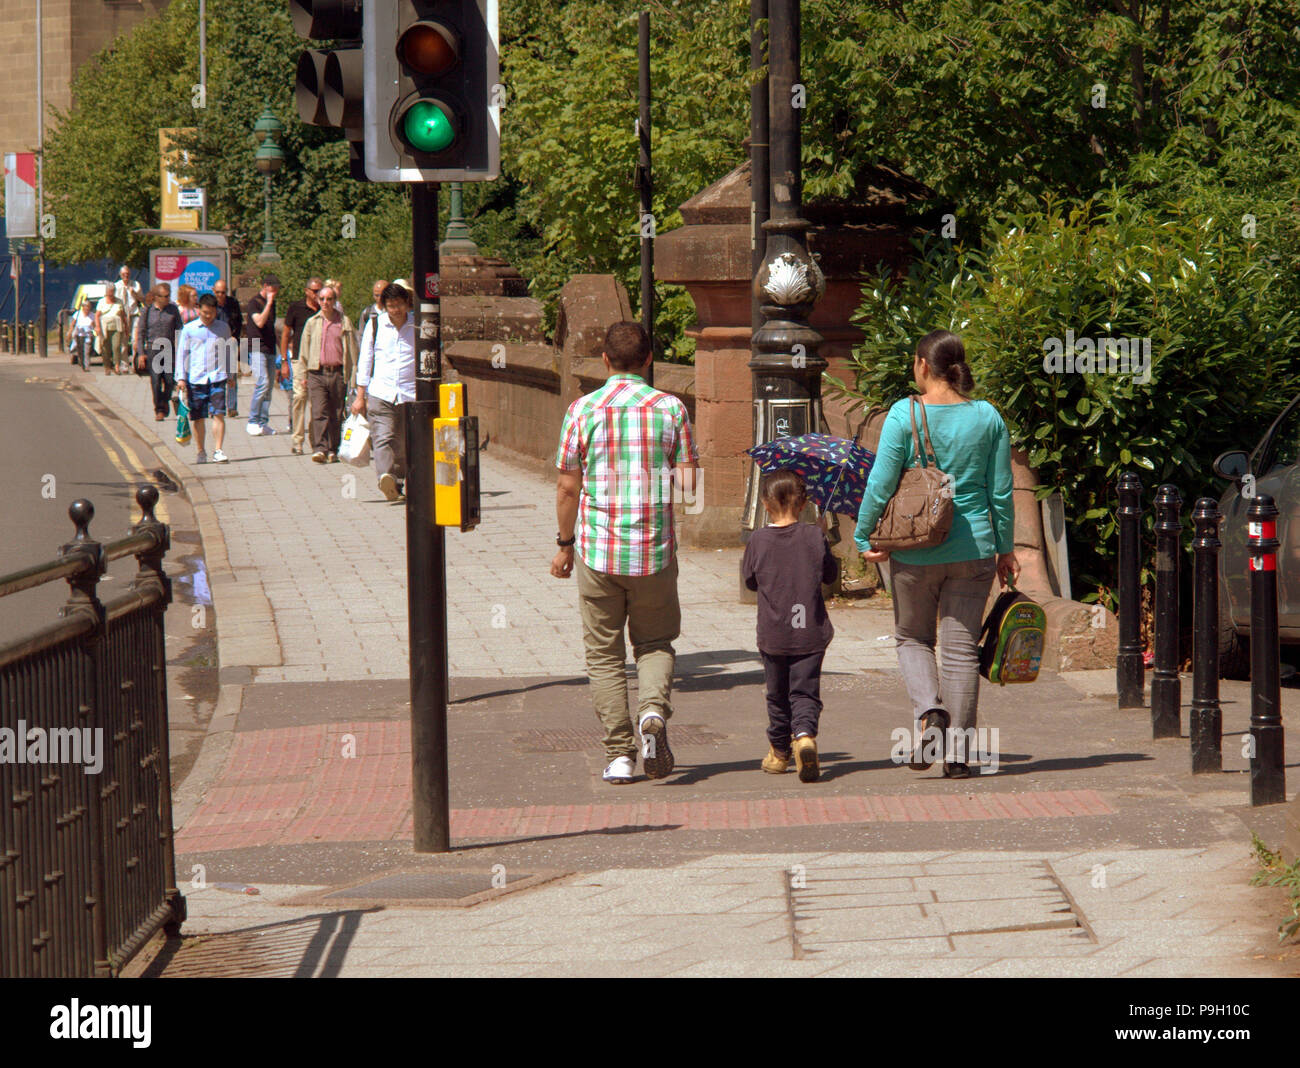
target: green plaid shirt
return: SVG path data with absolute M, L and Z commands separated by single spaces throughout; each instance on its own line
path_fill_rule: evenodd
M 576 532 L 578 556 L 593 570 L 609 574 L 640 576 L 658 573 L 672 561 L 675 545 L 673 518 L 673 467 L 698 460 L 684 404 L 678 398 L 648 386 L 639 375 L 615 372 L 601 389 L 577 399 L 568 409 L 561 430 L 556 466 L 562 471 L 582 470 L 584 477 Z

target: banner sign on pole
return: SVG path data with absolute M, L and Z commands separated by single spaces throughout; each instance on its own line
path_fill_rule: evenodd
M 4 158 L 5 202 L 7 237 L 11 239 L 34 238 L 38 236 L 37 227 L 36 157 L 34 153 L 6 153 Z
M 200 227 L 199 212 L 186 209 L 181 205 L 181 190 L 188 182 L 188 153 L 173 146 L 177 137 L 191 135 L 196 131 L 192 128 L 159 128 L 159 139 L 161 167 L 161 198 L 160 229 L 195 231 Z

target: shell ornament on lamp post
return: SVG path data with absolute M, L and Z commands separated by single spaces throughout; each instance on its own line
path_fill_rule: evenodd
M 786 251 L 781 253 L 765 264 L 756 281 L 756 286 L 761 300 L 766 297 L 766 302 L 788 307 L 803 304 L 811 305 L 825 294 L 825 278 L 814 258 L 810 257 L 802 259 L 793 252 Z

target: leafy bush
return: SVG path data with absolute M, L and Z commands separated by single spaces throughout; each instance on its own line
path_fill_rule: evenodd
M 1015 445 L 1025 449 L 1043 484 L 1040 496 L 1058 490 L 1064 495 L 1076 586 L 1110 586 L 1115 553 L 1114 482 L 1123 469 L 1136 468 L 1149 492 L 1164 481 L 1178 486 L 1186 502 L 1206 493 L 1217 496 L 1210 465 L 1217 453 L 1250 443 L 1300 386 L 1300 320 L 1296 280 L 1279 267 L 1300 249 L 1300 227 L 1280 215 L 1259 218 L 1257 231 L 1281 237 L 1279 246 L 1243 237 L 1236 224 L 1222 218 L 1153 212 L 1112 191 L 1087 205 L 1067 210 L 1050 197 L 1040 213 L 1017 216 L 991 226 L 987 250 L 954 249 L 935 237 L 923 241 L 905 279 L 878 278 L 864 290 L 865 301 L 855 317 L 867 336 L 855 351 L 856 391 L 871 402 L 888 403 L 906 394 L 915 342 L 931 329 L 946 328 L 962 334 L 980 395 L 1001 410 Z M 1048 355 L 1069 342 L 1068 330 L 1077 338 L 1135 338 L 1150 345 L 1149 382 L 1136 373 L 1073 373 L 1048 367 Z

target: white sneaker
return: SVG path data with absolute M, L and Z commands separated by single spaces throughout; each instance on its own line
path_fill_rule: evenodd
M 605 782 L 613 784 L 627 784 L 632 782 L 635 774 L 635 764 L 633 758 L 624 756 L 615 759 L 605 768 L 602 777 Z
M 206 452 L 201 451 L 197 453 L 195 464 L 204 464 L 208 463 L 208 456 Z
M 272 436 L 277 433 L 271 425 L 267 424 L 262 427 L 261 430 L 262 435 L 267 436 Z
M 222 450 L 218 449 L 213 452 L 211 460 L 214 463 L 224 463 L 228 462 L 228 458 Z
M 252 436 L 261 436 L 265 429 L 260 425 L 249 422 L 246 426 L 246 432 Z
M 399 499 L 400 494 L 397 487 L 397 482 L 394 476 L 390 473 L 385 473 L 380 476 L 378 484 L 380 490 L 388 501 L 395 501 Z
M 675 759 L 669 746 L 665 719 L 657 713 L 649 712 L 640 718 L 639 726 L 642 737 L 642 753 L 644 769 L 648 778 L 654 779 L 663 778 L 672 772 L 675 766 Z

